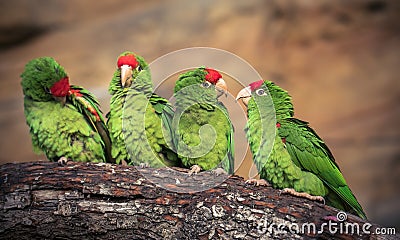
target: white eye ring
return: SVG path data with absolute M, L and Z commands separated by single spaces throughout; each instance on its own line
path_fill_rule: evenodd
M 200 85 L 205 88 L 209 88 L 211 85 L 211 83 L 207 81 L 205 81 Z
M 265 89 L 258 89 L 257 91 L 256 89 L 256 94 L 260 96 L 264 95 L 268 95 L 267 94 L 264 90 Z
M 51 95 L 51 92 L 49 88 L 48 87 L 44 87 L 44 89 L 46 93 L 50 93 Z
M 142 71 L 143 70 L 141 66 L 139 64 L 136 69 L 138 71 Z

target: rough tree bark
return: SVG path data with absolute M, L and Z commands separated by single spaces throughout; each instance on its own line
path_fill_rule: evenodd
M 190 177 L 180 169 L 156 169 L 146 168 L 139 171 L 132 167 L 108 164 L 70 163 L 64 166 L 48 162 L 8 164 L 0 166 L 0 239 L 238 239 L 301 238 L 350 239 L 354 236 L 340 233 L 340 224 L 349 223 L 359 223 L 361 233 L 363 224 L 371 224 L 369 229 L 372 233 L 377 226 L 350 214 L 345 222 L 339 222 L 328 216 L 336 216 L 337 210 L 319 203 L 283 194 L 269 187 L 247 186 L 242 177 L 232 176 L 223 181 L 226 175 L 217 176 L 209 171 Z M 323 224 L 330 222 L 337 225 L 336 233 L 331 233 L 326 225 L 321 233 L 300 233 L 302 223 L 313 223 L 318 232 Z M 353 237 L 359 239 L 382 238 L 382 236 L 364 234 Z M 198 184 L 200 191 L 187 192 L 189 184 Z M 154 185 L 155 181 L 167 185 L 170 190 Z M 221 180 L 221 184 L 214 186 L 215 180 Z

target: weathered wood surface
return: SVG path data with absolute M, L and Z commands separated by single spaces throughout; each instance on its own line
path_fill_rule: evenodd
M 339 233 L 331 234 L 326 226 L 321 234 L 297 234 L 295 224 L 299 226 L 303 223 L 314 223 L 318 231 L 323 223 L 328 224 L 327 215 L 336 216 L 337 210 L 319 203 L 286 195 L 280 195 L 278 190 L 267 187 L 259 187 L 246 185 L 242 177 L 232 176 L 223 181 L 226 175 L 216 176 L 209 171 L 196 176 L 187 176 L 186 170 L 165 168 L 161 169 L 144 168 L 139 171 L 133 167 L 107 164 L 69 163 L 64 166 L 48 162 L 34 162 L 30 163 L 0 165 L 0 239 L 225 239 L 312 238 L 316 237 L 325 238 L 350 239 L 354 236 Z M 346 222 L 362 224 L 366 222 L 349 214 Z M 204 191 L 187 191 L 190 184 L 196 184 Z M 166 184 L 170 190 L 154 185 L 151 181 Z M 360 235 L 357 239 L 370 239 L 370 235 Z M 213 185 L 216 179 L 224 182 L 217 186 Z M 149 173 L 153 177 L 152 181 L 148 180 Z M 372 223 L 371 232 L 377 226 Z

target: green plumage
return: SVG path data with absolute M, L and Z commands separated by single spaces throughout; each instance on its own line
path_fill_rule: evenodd
M 366 218 L 365 213 L 348 186 L 338 167 L 332 154 L 321 138 L 316 133 L 307 123 L 293 117 L 294 113 L 290 97 L 288 93 L 270 81 L 265 81 L 258 89 L 252 89 L 252 96 L 248 103 L 248 120 L 246 128 L 247 135 L 254 160 L 258 168 L 261 178 L 265 179 L 276 188 L 293 188 L 298 192 L 306 192 L 312 195 L 321 196 L 325 198 L 327 204 L 332 206 L 358 215 L 363 218 Z M 276 115 L 276 124 L 273 130 L 266 130 L 262 125 L 262 119 L 271 119 L 270 107 L 274 107 Z M 268 143 L 267 139 L 271 136 L 271 131 L 276 131 L 276 135 L 274 139 L 272 149 Z M 272 98 L 273 104 L 269 101 L 270 97 Z
M 167 100 L 153 93 L 153 85 L 147 63 L 145 62 L 143 58 L 130 52 L 125 52 L 118 57 L 125 56 L 131 56 L 137 59 L 139 66 L 132 71 L 132 81 L 125 85 L 121 84 L 121 67 L 116 70 L 110 84 L 109 91 L 112 95 L 107 124 L 109 129 L 112 142 L 112 155 L 118 164 L 123 160 L 132 165 L 137 165 L 144 164 L 152 167 L 173 166 L 180 166 L 180 161 L 172 149 L 171 130 L 171 123 L 174 112 L 172 107 Z
M 99 131 L 104 133 L 108 138 L 106 129 L 100 129 L 101 125 L 105 126 L 97 101 L 92 94 L 80 87 L 65 85 L 68 92 L 65 97 L 66 101 L 64 105 L 53 96 L 50 90 L 54 84 L 62 79 L 67 78 L 67 75 L 64 70 L 53 58 L 47 57 L 33 59 L 25 66 L 25 70 L 21 75 L 22 80 L 21 84 L 23 89 L 24 96 L 24 106 L 26 121 L 30 129 L 31 136 L 34 149 L 36 153 L 44 152 L 49 160 L 56 161 L 63 157 L 76 161 L 91 162 L 102 162 L 106 161 L 108 148 Z
M 175 131 L 174 141 L 177 150 L 182 160 L 183 165 L 188 168 L 194 165 L 198 165 L 204 170 L 210 170 L 221 166 L 227 173 L 232 174 L 234 161 L 233 131 L 233 127 L 230 121 L 228 112 L 224 105 L 218 101 L 215 85 L 211 84 L 205 80 L 206 72 L 205 68 L 199 68 L 194 70 L 181 74 L 175 85 L 174 94 L 176 101 L 175 105 L 176 109 L 173 124 Z

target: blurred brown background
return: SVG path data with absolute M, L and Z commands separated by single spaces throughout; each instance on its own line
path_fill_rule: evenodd
M 308 121 L 332 150 L 348 183 L 371 220 L 387 226 L 396 226 L 400 231 L 400 191 L 397 185 L 400 181 L 400 131 L 399 127 L 400 69 L 400 2 L 395 0 L 381 1 L 366 0 L 352 1 L 307 0 L 291 1 L 280 0 L 212 1 L 157 0 L 145 1 L 117 0 L 112 1 L 48 0 L 14 0 L 0 2 L 0 133 L 0 163 L 39 160 L 45 157 L 33 154 L 29 135 L 23 114 L 23 99 L 19 76 L 24 66 L 30 59 L 41 56 L 53 56 L 67 69 L 73 84 L 82 85 L 97 95 L 100 99 L 104 112 L 108 111 L 109 96 L 107 89 L 114 70 L 117 56 L 124 50 L 132 50 L 145 57 L 149 62 L 169 52 L 188 47 L 200 46 L 220 48 L 238 55 L 247 61 L 266 79 L 273 80 L 292 94 L 297 118 Z M 231 113 L 242 125 L 236 126 L 236 132 L 242 133 L 244 121 L 240 108 L 230 109 Z M 249 161 L 236 172 L 246 178 L 249 176 Z M 240 86 L 230 81 L 231 94 L 236 95 Z M 158 93 L 170 95 L 172 86 L 168 85 Z M 246 149 L 237 149 L 243 156 Z

